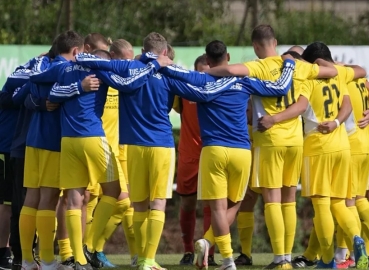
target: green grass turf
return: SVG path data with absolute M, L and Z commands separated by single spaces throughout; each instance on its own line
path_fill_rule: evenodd
M 196 268 L 193 266 L 179 266 L 179 262 L 183 255 L 184 254 L 170 254 L 166 255 L 164 254 L 160 254 L 156 256 L 156 260 L 161 266 L 166 268 L 169 270 L 193 270 Z M 266 253 L 264 254 L 253 254 L 253 266 L 246 267 L 237 267 L 237 269 L 261 269 L 272 261 L 274 254 Z M 130 257 L 127 255 L 107 255 L 108 259 L 114 264 L 119 267 L 115 269 L 127 270 L 125 269 L 133 269 L 129 267 L 130 261 Z M 218 264 L 220 264 L 221 257 L 219 254 L 215 254 L 215 259 Z M 209 267 L 209 269 L 214 269 L 217 267 Z

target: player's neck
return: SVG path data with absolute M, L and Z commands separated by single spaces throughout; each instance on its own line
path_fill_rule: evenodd
M 211 68 L 221 66 L 227 66 L 228 64 L 228 60 L 223 61 L 218 63 L 209 63 L 209 67 Z
M 275 48 L 276 47 L 267 47 L 263 50 L 264 51 L 260 53 L 259 58 L 262 59 L 269 57 L 278 56 L 278 54 Z
M 64 54 L 60 54 L 60 56 L 64 58 L 68 61 L 75 61 L 75 56 L 73 54 L 65 53 Z

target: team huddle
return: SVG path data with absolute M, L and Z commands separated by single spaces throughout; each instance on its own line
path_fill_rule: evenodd
M 368 268 L 369 222 L 369 203 L 365 193 L 369 188 L 369 131 L 368 84 L 364 68 L 334 62 L 329 49 L 324 43 L 314 42 L 305 49 L 295 46 L 281 56 L 277 54 L 274 30 L 268 25 L 260 25 L 252 31 L 252 40 L 255 52 L 259 59 L 241 64 L 227 65 L 230 57 L 225 44 L 218 40 L 211 41 L 194 63 L 195 71 L 189 71 L 173 64 L 175 51 L 161 34 L 151 33 L 143 39 L 142 54 L 135 57 L 130 43 L 122 39 L 111 42 L 99 33 L 93 33 L 84 38 L 74 31 L 67 31 L 56 37 L 49 52 L 34 58 L 14 71 L 8 78 L 0 94 L 0 153 L 4 156 L 5 177 L 0 182 L 0 200 L 4 209 L 11 203 L 11 225 L 1 233 L 7 234 L 14 258 L 5 262 L 1 259 L 1 269 L 47 270 L 66 269 L 90 270 L 94 268 L 115 267 L 104 255 L 104 245 L 121 223 L 131 258 L 130 265 L 141 270 L 164 270 L 155 259 L 165 221 L 166 200 L 171 198 L 175 166 L 175 149 L 169 114 L 173 107 L 182 116 L 177 173 L 177 192 L 181 197 L 180 220 L 184 249 L 181 265 L 194 265 L 199 269 L 215 266 L 214 249 L 215 244 L 223 258 L 219 270 L 235 270 L 239 265 L 253 265 L 251 253 L 254 218 L 253 209 L 260 193 L 263 197 L 265 218 L 274 256 L 273 261 L 264 269 L 288 269 L 315 266 L 319 268 Z M 300 178 L 302 196 L 311 198 L 315 214 L 308 247 L 303 255 L 291 258 L 296 228 L 296 189 Z M 194 243 L 197 199 L 202 202 L 204 214 L 204 236 Z M 230 226 L 236 219 L 242 251 L 234 260 L 231 244 Z M 11 258 L 10 250 L 7 245 L 0 247 L 0 258 Z M 54 238 L 58 240 L 60 263 L 54 257 Z M 39 259 L 34 254 L 35 238 L 39 249 Z

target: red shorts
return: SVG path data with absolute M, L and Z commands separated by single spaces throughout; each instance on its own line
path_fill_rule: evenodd
M 180 195 L 184 196 L 193 195 L 197 193 L 198 174 L 199 166 L 199 159 L 192 158 L 184 155 L 179 154 L 177 172 L 177 187 L 176 192 Z

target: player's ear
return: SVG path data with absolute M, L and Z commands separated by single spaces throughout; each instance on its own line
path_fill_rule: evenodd
M 86 53 L 90 53 L 91 47 L 89 44 L 85 44 L 84 47 L 84 52 Z
M 163 55 L 166 56 L 167 56 L 168 51 L 167 50 L 166 48 L 163 52 Z
M 276 40 L 275 38 L 273 42 L 275 44 L 273 44 L 275 48 L 278 44 L 277 38 Z
M 74 56 L 78 54 L 79 52 L 79 48 L 78 47 L 74 47 L 72 50 L 72 55 Z
M 230 59 L 230 55 L 231 54 L 227 53 L 227 60 L 229 63 Z

